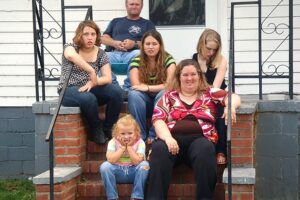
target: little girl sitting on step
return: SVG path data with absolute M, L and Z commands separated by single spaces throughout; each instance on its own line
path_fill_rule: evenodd
M 107 146 L 107 151 L 106 155 L 107 159 L 100 167 L 100 171 L 101 175 L 104 185 L 106 191 L 107 199 L 118 199 L 117 183 L 133 183 L 133 190 L 131 194 L 131 199 L 144 199 L 144 188 L 147 178 L 149 170 L 149 165 L 147 161 L 145 161 L 145 145 L 144 141 L 140 138 L 140 129 L 137 123 L 131 115 L 126 115 L 118 120 L 116 124 L 114 125 L 112 134 L 113 138 L 109 142 Z

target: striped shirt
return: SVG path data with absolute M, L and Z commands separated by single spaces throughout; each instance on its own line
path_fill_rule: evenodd
M 133 58 L 130 64 L 130 70 L 134 68 L 140 68 L 141 66 L 140 56 L 136 56 L 138 57 Z M 175 60 L 174 59 L 171 55 L 167 54 L 166 59 L 165 57 L 164 66 L 162 66 L 166 69 L 172 64 L 176 64 Z M 149 74 L 149 82 L 151 83 L 155 82 L 157 74 Z

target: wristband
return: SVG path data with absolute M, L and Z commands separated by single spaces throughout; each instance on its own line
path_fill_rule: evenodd
M 146 91 L 149 92 L 149 85 L 147 85 L 148 90 Z

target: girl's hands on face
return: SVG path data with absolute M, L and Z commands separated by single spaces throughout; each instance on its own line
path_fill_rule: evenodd
M 116 135 L 116 139 L 118 140 L 118 143 L 119 141 L 122 146 L 126 146 L 126 143 L 124 143 L 124 140 L 122 135 L 118 135 L 117 137 Z
M 130 138 L 126 138 L 124 137 L 123 136 L 122 141 L 125 146 L 129 146 L 127 145 L 129 144 L 131 139 Z
M 116 134 L 116 139 L 120 142 L 122 146 L 129 146 L 133 145 L 136 139 L 136 135 L 134 131 L 134 126 L 127 126 L 120 124 L 119 127 L 119 131 L 117 135 Z
M 127 146 L 131 146 L 136 142 L 137 138 L 134 134 L 133 136 L 129 138 L 129 142 L 128 140 Z
M 123 146 L 131 146 L 135 143 L 136 139 L 136 137 L 134 136 L 127 136 L 119 135 L 118 134 L 117 139 L 121 144 Z

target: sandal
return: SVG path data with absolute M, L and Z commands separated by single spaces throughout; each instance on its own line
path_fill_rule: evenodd
M 154 142 L 155 138 L 148 137 L 146 141 L 146 144 L 150 145 Z
M 147 156 L 146 160 L 149 161 L 150 159 L 150 155 L 152 151 L 152 149 L 150 149 Z
M 217 153 L 216 157 L 217 163 L 217 164 L 222 165 L 226 164 L 227 162 L 227 161 L 226 157 L 224 153 Z

